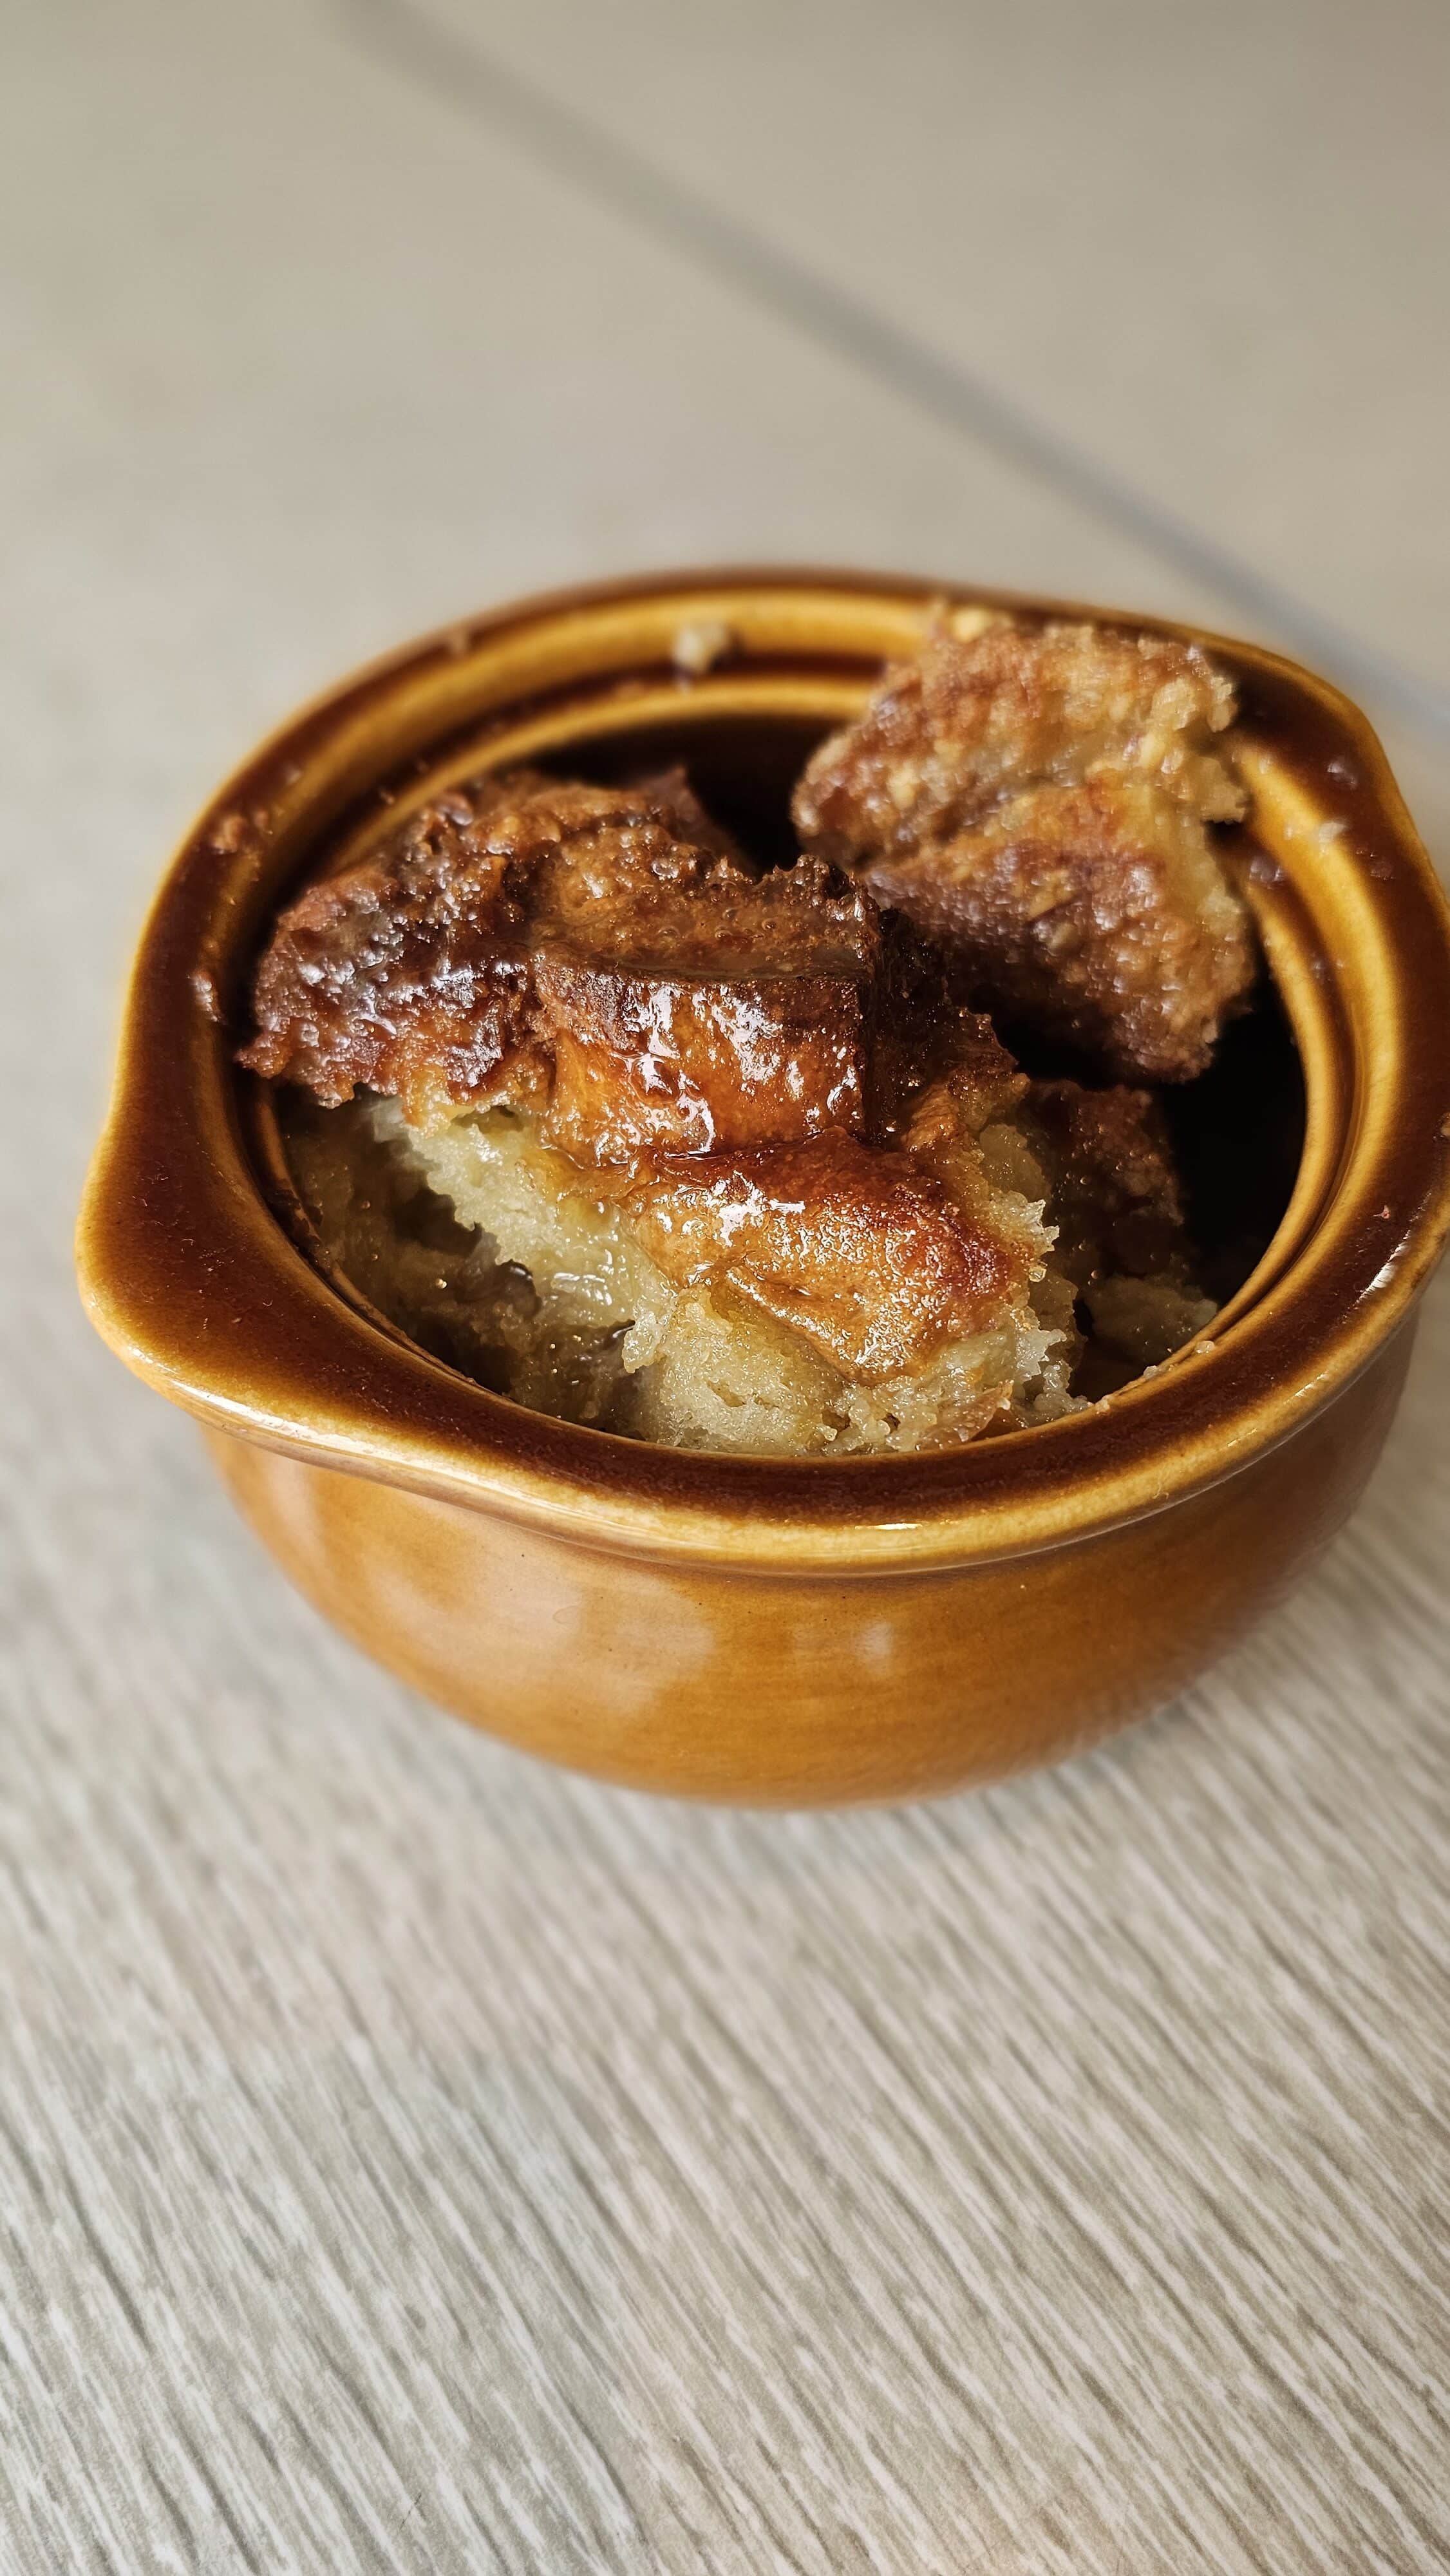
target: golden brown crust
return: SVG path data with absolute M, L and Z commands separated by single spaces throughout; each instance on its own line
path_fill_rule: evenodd
M 1193 818 L 1141 783 L 1100 776 L 1078 786 L 1029 790 L 947 844 L 880 861 L 865 872 L 873 891 L 951 947 L 965 970 L 1011 1015 L 1102 1056 L 1111 1070 L 1158 1081 L 1188 1079 L 1206 1068 L 1224 1018 L 1247 990 L 1254 968 L 1247 918 L 1234 897 L 1210 877 L 1200 892 L 1190 886 L 1194 870 L 1211 865 Z
M 1182 1195 L 1164 1114 L 1149 1093 L 1119 1085 L 1098 1091 L 1067 1080 L 1038 1080 L 1029 1086 L 1022 1120 L 1050 1177 L 1052 1217 L 1058 1229 L 1055 1259 L 1081 1289 L 1107 1274 L 1150 1275 L 1187 1258 Z
M 695 1154 L 793 1141 L 835 1126 L 856 1130 L 863 1120 L 864 1052 L 862 980 L 846 975 L 799 975 L 715 980 L 644 973 L 547 951 L 534 960 L 537 1024 L 554 1069 L 545 1139 L 581 1162 L 626 1163 L 651 1152 Z
M 1033 1253 L 1026 1237 L 992 1223 L 985 1209 L 968 1216 L 940 1182 L 901 1152 L 869 1148 L 847 1135 L 833 1134 L 773 1153 L 711 1157 L 658 1170 L 630 1187 L 623 1211 L 649 1255 L 672 1282 L 689 1287 L 727 1279 L 761 1308 L 799 1333 L 846 1377 L 865 1383 L 920 1371 L 946 1345 L 991 1328 L 1024 1302 Z
M 859 722 L 823 744 L 796 791 L 795 817 L 806 847 L 861 874 L 875 893 L 949 948 L 994 1007 L 1100 1053 L 1111 1070 L 1166 1081 L 1202 1071 L 1224 1018 L 1245 996 L 1255 967 L 1248 921 L 1204 827 L 1240 814 L 1244 797 L 1213 743 L 1233 714 L 1230 688 L 1195 647 L 1083 626 L 1027 631 L 1003 623 L 965 642 L 941 631 L 913 662 L 890 669 Z
M 650 1152 L 682 1154 L 791 1143 L 833 1127 L 857 1131 L 864 1119 L 868 1002 L 880 947 L 879 921 L 869 898 L 815 860 L 756 879 L 722 863 L 685 889 L 657 885 L 590 890 L 582 902 L 572 882 L 543 925 L 532 958 L 539 1032 L 554 1065 L 554 1086 L 544 1128 L 549 1140 L 585 1162 L 620 1163 Z
M 650 773 L 631 782 L 630 794 L 646 800 L 665 815 L 678 839 L 729 859 L 754 874 L 738 841 L 709 813 L 699 799 L 683 766 L 677 765 L 666 771 Z
M 361 1087 L 398 1094 L 424 1123 L 439 1099 L 483 1101 L 498 1097 L 506 1077 L 535 1071 L 520 947 L 523 919 L 516 852 L 487 831 L 499 792 L 453 792 L 419 815 L 381 856 L 362 867 L 311 887 L 281 915 L 257 970 L 252 995 L 256 1032 L 239 1061 L 268 1078 L 305 1086 L 327 1105 L 338 1105 Z
M 281 917 L 254 981 L 257 1033 L 240 1060 L 263 1075 L 302 1084 L 333 1104 L 362 1087 L 397 1095 L 419 1125 L 463 1108 L 533 1100 L 554 1086 L 550 1138 L 587 1160 L 793 1139 L 863 1118 L 866 999 L 880 943 L 874 904 L 818 861 L 757 879 L 707 820 L 678 772 L 633 789 L 596 789 L 525 775 L 450 792 L 366 866 L 310 889 Z
M 1196 646 L 1084 624 L 1023 628 L 1003 621 L 965 640 L 938 626 L 911 660 L 889 667 L 860 720 L 817 750 L 804 772 L 796 800 L 797 824 L 811 844 L 840 864 L 853 865 L 927 841 L 944 842 L 1014 791 L 1042 783 L 1077 783 L 1101 764 L 1154 781 L 1207 817 L 1234 820 L 1243 810 L 1243 796 L 1212 744 L 1233 719 L 1232 689 Z
M 974 1078 L 992 1090 L 1018 1080 L 1016 1063 L 1002 1045 L 985 1014 L 971 1006 L 960 973 L 895 909 L 882 915 L 880 957 L 871 997 L 868 1061 L 867 1132 L 872 1143 L 899 1143 L 923 1090 L 946 1071 L 974 1068 Z

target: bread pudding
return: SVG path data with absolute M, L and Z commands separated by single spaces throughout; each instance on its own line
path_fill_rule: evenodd
M 1210 840 L 1210 827 L 1239 820 L 1246 799 L 1222 748 L 1234 711 L 1231 686 L 1195 645 L 1079 624 L 1025 629 L 999 619 L 960 636 L 942 620 L 914 659 L 889 671 L 858 722 L 822 745 L 801 778 L 793 808 L 803 847 L 839 863 L 951 952 L 1009 1016 L 1098 1052 L 1107 1068 L 1129 1080 L 1180 1081 L 1205 1070 L 1225 1016 L 1245 1001 L 1256 966 L 1249 918 Z
M 1184 1083 L 1202 1071 L 1255 969 L 1248 918 L 1213 836 L 1243 810 L 1224 739 L 1234 711 L 1228 686 L 1193 648 L 1094 628 L 992 626 L 964 637 L 939 620 L 914 663 L 890 670 L 857 722 L 818 748 L 797 784 L 795 861 L 769 868 L 710 817 L 681 770 L 610 786 L 519 770 L 449 787 L 359 864 L 311 885 L 279 916 L 256 970 L 245 1065 L 278 1087 L 286 1152 L 323 1256 L 373 1307 L 435 1355 L 519 1402 L 618 1434 L 698 1448 L 797 1456 L 926 1450 L 1057 1420 L 1163 1361 L 1211 1322 L 1163 1106 L 1149 1084 Z

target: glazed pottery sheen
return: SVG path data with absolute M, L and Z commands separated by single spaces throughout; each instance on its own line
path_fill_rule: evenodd
M 1156 1374 L 1065 1421 L 927 1456 L 786 1463 L 663 1450 L 527 1412 L 467 1381 L 405 1340 L 311 1256 L 262 1088 L 233 1067 L 251 963 L 273 907 L 302 874 L 353 858 L 446 779 L 542 757 L 592 770 L 671 755 L 723 774 L 776 767 L 780 789 L 813 740 L 858 709 L 885 658 L 912 649 L 933 599 L 971 607 L 986 595 L 888 578 L 745 572 L 678 576 L 534 601 L 462 623 L 353 680 L 285 728 L 223 789 L 185 841 L 141 938 L 109 1122 L 90 1176 L 78 1240 L 82 1290 L 97 1327 L 128 1365 L 202 1420 L 221 1472 L 255 1530 L 303 1591 L 352 1638 L 423 1692 L 517 1745 L 623 1783 L 716 1799 L 800 1804 L 938 1793 L 1065 1754 L 1162 1705 L 1235 1641 L 1311 1562 L 1351 1508 L 1382 1444 L 1404 1378 L 1416 1300 L 1450 1229 L 1450 927 L 1444 902 L 1367 721 L 1332 688 L 1270 653 L 1199 635 L 1237 684 L 1255 856 L 1241 874 L 1302 1067 L 1306 1118 L 1296 1180 L 1268 1249 L 1204 1337 Z M 1019 617 L 1102 615 L 1143 630 L 1189 634 L 1149 619 L 990 595 Z

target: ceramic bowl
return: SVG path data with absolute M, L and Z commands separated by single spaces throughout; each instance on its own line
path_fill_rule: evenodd
M 301 874 L 356 854 L 442 779 L 486 766 L 557 757 L 602 774 L 673 755 L 768 838 L 806 748 L 858 708 L 884 657 L 911 648 L 931 600 L 988 596 L 898 579 L 744 572 L 661 578 L 532 601 L 459 624 L 352 680 L 284 728 L 224 787 L 186 838 L 142 933 L 110 1117 L 90 1175 L 78 1239 L 82 1290 L 96 1326 L 129 1366 L 199 1418 L 238 1505 L 290 1577 L 347 1634 L 420 1691 L 517 1745 L 623 1783 L 721 1800 L 802 1804 L 937 1793 L 1069 1753 L 1171 1700 L 1281 1596 L 1346 1518 L 1383 1442 L 1405 1375 L 1417 1298 L 1450 1230 L 1450 929 L 1445 904 L 1367 721 L 1331 687 L 1269 652 L 1200 636 L 1238 683 L 1256 855 L 1243 866 L 1304 1111 L 1271 1239 L 1208 1333 L 1161 1371 L 1072 1419 L 930 1456 L 798 1463 L 674 1452 L 545 1418 L 482 1390 L 411 1344 L 317 1262 L 277 1153 L 266 1092 L 233 1067 L 250 965 L 274 905 Z M 989 595 L 1021 616 L 1109 614 Z M 1252 1085 L 1236 1115 L 1256 1132 Z

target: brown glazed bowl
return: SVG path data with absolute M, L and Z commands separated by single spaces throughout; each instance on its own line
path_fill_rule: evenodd
M 982 595 L 904 580 L 780 571 L 664 577 L 533 601 L 460 624 L 357 677 L 287 726 L 223 788 L 185 840 L 142 934 L 110 1117 L 90 1175 L 78 1237 L 82 1292 L 98 1330 L 133 1369 L 199 1418 L 239 1507 L 293 1580 L 341 1629 L 421 1691 L 520 1747 L 623 1783 L 720 1800 L 801 1804 L 936 1794 L 1069 1753 L 1171 1700 L 1281 1596 L 1346 1518 L 1380 1449 L 1405 1377 L 1416 1301 L 1450 1229 L 1450 917 L 1369 724 L 1337 691 L 1270 652 L 1202 636 L 1238 684 L 1257 851 L 1242 873 L 1302 1072 L 1305 1123 L 1291 1191 L 1267 1250 L 1205 1336 L 1157 1374 L 1068 1420 L 930 1456 L 787 1462 L 669 1451 L 539 1416 L 485 1391 L 413 1346 L 310 1258 L 262 1091 L 233 1066 L 250 964 L 272 907 L 301 873 L 354 854 L 441 780 L 484 766 L 571 756 L 598 775 L 669 752 L 776 813 L 810 743 L 858 707 L 885 656 L 910 648 L 933 598 L 970 606 Z M 1104 613 L 991 595 L 1026 618 Z

